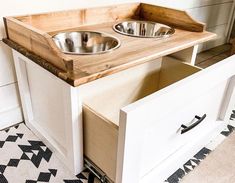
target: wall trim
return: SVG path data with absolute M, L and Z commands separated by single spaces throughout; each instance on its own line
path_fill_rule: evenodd
M 23 121 L 23 118 L 21 108 L 20 106 L 13 108 L 6 111 L 0 112 L 0 130 L 7 128 Z

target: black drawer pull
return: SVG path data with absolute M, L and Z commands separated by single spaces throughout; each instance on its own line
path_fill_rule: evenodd
M 182 123 L 181 128 L 184 128 L 181 130 L 181 134 L 185 133 L 192 129 L 202 122 L 206 117 L 206 114 L 205 114 L 201 117 L 196 115 L 195 118 L 198 120 L 189 126 L 187 126 L 183 124 Z

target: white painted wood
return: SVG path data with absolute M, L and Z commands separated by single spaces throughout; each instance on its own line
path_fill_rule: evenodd
M 17 52 L 13 50 L 14 59 L 19 86 L 23 109 L 26 125 L 32 129 L 55 153 L 68 167 L 75 175 L 83 170 L 83 155 L 82 132 L 81 111 L 79 111 L 79 104 L 76 89 L 61 80 Z
M 217 101 L 214 107 L 212 102 L 209 102 L 212 111 L 208 111 L 210 121 L 216 121 L 215 117 L 220 113 L 219 109 L 223 99 L 223 95 L 228 81 L 231 76 L 235 75 L 235 61 L 234 63 L 235 56 L 232 56 L 224 61 L 191 76 L 165 88 L 130 105 L 121 109 L 121 113 L 119 131 L 119 142 L 117 161 L 118 161 L 116 182 L 124 183 L 135 182 L 140 182 L 141 176 L 146 175 L 147 169 L 150 173 L 151 169 L 149 165 L 143 172 L 143 166 L 147 166 L 150 164 L 146 164 L 146 159 L 152 151 L 156 152 L 159 147 L 157 143 L 161 142 L 161 137 L 165 131 L 167 134 L 167 128 L 162 129 L 162 131 L 159 131 L 158 126 L 155 126 L 156 122 L 171 114 L 187 105 L 195 100 L 196 100 L 195 104 L 193 104 L 191 110 L 198 110 L 201 115 L 204 112 L 199 110 L 201 110 L 200 105 L 204 106 L 204 99 L 207 107 L 207 100 L 213 101 L 212 99 Z M 182 116 L 182 119 L 187 118 L 189 120 L 189 116 L 193 111 L 188 111 L 186 109 L 181 112 L 176 114 Z M 154 130 L 159 134 L 159 138 L 148 138 L 149 132 Z M 204 130 L 194 132 L 197 136 L 204 133 L 204 135 L 208 134 L 207 128 L 203 128 Z M 197 101 L 197 99 L 208 93 L 215 96 L 210 99 L 207 97 Z M 151 176 L 157 176 L 159 172 L 155 172 L 156 174 Z M 202 109 L 206 110 L 203 106 Z M 187 150 L 192 153 L 188 148 Z
M 157 120 L 150 124 L 146 125 L 146 132 L 144 136 L 143 148 L 142 153 L 148 155 L 142 157 L 141 173 L 141 177 L 145 175 L 152 169 L 157 166 L 171 155 L 175 153 L 179 149 L 186 144 L 192 141 L 199 135 L 203 133 L 209 133 L 211 129 L 209 126 L 218 126 L 214 124 L 217 120 L 218 112 L 220 108 L 221 101 L 223 98 L 224 92 L 226 88 L 226 82 L 224 82 L 211 89 L 205 94 L 197 98 L 192 99 L 192 103 L 186 104 L 183 108 L 175 109 L 166 116 L 161 119 Z M 207 115 L 205 119 L 197 126 L 193 129 L 184 134 L 180 134 L 180 125 L 184 124 L 188 126 L 196 121 L 195 115 L 202 116 L 205 114 Z M 159 137 L 161 137 L 161 141 L 156 141 Z M 202 145 L 205 141 L 201 141 Z M 174 102 L 178 102 L 176 99 Z M 157 119 L 157 113 L 156 116 Z
M 13 61 L 11 50 L 1 41 L 0 42 L 0 87 L 8 84 L 16 82 L 15 71 Z
M 228 86 L 227 92 L 225 96 L 223 106 L 221 111 L 220 118 L 222 120 L 226 120 L 224 121 L 230 122 L 231 119 L 230 118 L 233 110 L 235 110 L 235 76 L 231 78 L 229 83 Z
M 0 130 L 5 129 L 3 128 L 7 128 L 23 121 L 23 117 L 21 108 L 19 105 L 18 107 L 12 108 L 8 110 L 6 110 L 2 112 L 0 112 Z
M 18 88 L 16 83 L 15 83 L 0 87 L 0 129 L 2 129 L 11 126 L 15 124 L 23 121 L 19 97 L 17 93 L 18 93 Z
M 207 129 L 213 131 L 222 125 L 215 123 L 220 112 L 220 108 L 229 78 L 234 75 L 235 65 L 235 55 L 215 65 L 154 93 L 131 104 L 121 109 L 120 114 L 116 182 L 121 183 L 138 182 L 153 170 L 159 173 L 158 168 L 163 160 L 176 153 L 176 150 L 180 150 L 181 154 L 187 150 L 183 146 L 192 140 L 193 141 L 195 135 L 201 134 L 209 138 Z M 125 78 L 122 72 L 90 83 L 99 83 L 92 87 L 88 87 L 81 86 L 75 89 L 15 51 L 13 50 L 19 84 L 26 123 L 61 159 L 75 174 L 81 171 L 83 154 L 82 149 L 82 100 L 96 92 L 100 93 L 112 89 L 113 85 L 104 84 L 105 79 L 110 80 L 116 84 L 115 77 L 119 74 L 120 78 Z M 181 123 L 190 121 L 194 115 L 202 115 L 207 112 L 208 118 L 199 127 L 187 134 L 187 138 L 175 135 L 174 131 L 176 132 Z M 168 57 L 158 62 L 166 63 L 165 59 L 172 63 L 180 63 L 175 59 Z M 195 141 L 196 147 L 203 144 Z M 169 174 L 170 170 L 165 169 L 165 174 Z M 164 158 L 164 151 L 169 152 Z M 175 122 L 174 117 L 181 120 Z M 158 150 L 159 147 L 163 147 L 163 151 Z M 170 134 L 164 134 L 169 129 Z M 151 68 L 145 68 L 147 72 Z M 94 86 L 100 86 L 95 90 Z M 153 174 L 153 178 L 159 175 Z M 161 158 L 155 156 L 157 153 Z M 182 162 L 185 159 L 178 159 Z M 174 157 L 169 159 L 176 159 L 175 155 Z M 158 142 L 159 137 L 162 139 Z M 190 150 L 191 156 L 193 151 Z M 184 151 L 181 151 L 181 146 Z
M 201 133 L 195 137 L 192 141 L 181 148 L 169 157 L 161 164 L 157 167 L 153 169 L 145 176 L 141 178 L 140 182 L 143 183 L 156 182 L 154 181 L 158 180 L 158 182 L 162 182 L 176 171 L 181 165 L 185 164 L 188 160 L 192 158 L 192 155 L 194 155 L 213 139 L 217 137 L 220 132 L 225 128 L 226 124 L 222 121 L 218 121 L 214 122 L 208 123 L 209 125 L 206 127 L 210 129 L 210 132 L 205 133 Z
M 21 100 L 22 108 L 24 116 L 24 121 L 25 119 L 26 124 L 30 122 L 33 118 L 33 114 L 32 109 L 30 91 L 29 91 L 27 75 L 25 62 L 23 62 L 20 58 L 21 55 L 17 52 L 14 50 L 13 49 L 13 54 L 14 62 L 16 70 L 16 73 L 18 81 L 19 91 Z
M 67 153 L 67 156 L 72 158 L 69 158 L 70 162 L 70 165 L 73 165 L 74 174 L 76 175 L 82 171 L 83 167 L 83 132 L 82 111 L 82 107 L 81 98 L 79 97 L 79 93 L 77 93 L 77 89 L 73 87 L 69 86 L 69 90 L 64 88 L 63 94 L 64 93 L 63 99 L 64 101 L 64 108 L 65 112 L 64 115 L 65 119 L 63 120 L 67 123 L 65 123 L 66 137 L 66 143 L 70 148 Z
M 230 11 L 231 13 L 233 3 L 231 1 L 230 3 L 218 4 L 211 6 L 207 6 L 196 8 L 190 9 L 186 11 L 194 18 L 199 21 L 206 23 L 207 27 L 208 28 L 213 27 L 218 25 L 227 24 L 229 20 L 230 16 Z
M 178 52 L 174 53 L 169 56 L 171 56 L 179 60 L 183 61 L 192 65 L 195 65 L 196 58 L 198 50 L 198 45 L 195 45 L 195 46 L 188 48 Z
M 19 97 L 17 93 L 18 87 L 17 89 L 17 84 L 14 83 L 3 87 L 0 87 L 0 112 L 3 112 L 13 108 L 19 107 L 20 105 Z

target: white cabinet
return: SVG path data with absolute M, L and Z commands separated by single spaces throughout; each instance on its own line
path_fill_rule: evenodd
M 235 74 L 235 56 L 229 58 L 204 70 L 180 61 L 171 57 L 163 57 L 99 79 L 77 87 L 72 87 L 20 54 L 14 50 L 14 57 L 20 89 L 22 102 L 26 124 L 43 139 L 74 173 L 78 173 L 82 169 L 83 155 L 83 146 L 85 157 L 95 164 L 111 179 L 118 183 L 125 183 L 136 182 L 147 183 L 157 181 L 161 182 L 171 174 L 182 164 L 215 136 L 228 123 L 225 117 L 227 107 L 232 95 L 229 95 L 229 90 L 233 90 L 234 86 L 231 79 Z

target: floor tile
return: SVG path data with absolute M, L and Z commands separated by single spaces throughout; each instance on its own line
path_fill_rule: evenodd
M 87 171 L 82 172 L 81 174 L 76 176 L 71 173 L 67 168 L 53 153 L 47 146 L 41 141 L 22 123 L 17 127 L 12 127 L 7 130 L 0 131 L 0 141 L 3 142 L 0 148 L 0 183 L 8 182 L 9 183 L 41 182 L 45 182 L 56 183 L 61 182 L 74 183 L 72 182 L 87 183 L 88 181 L 88 175 Z

